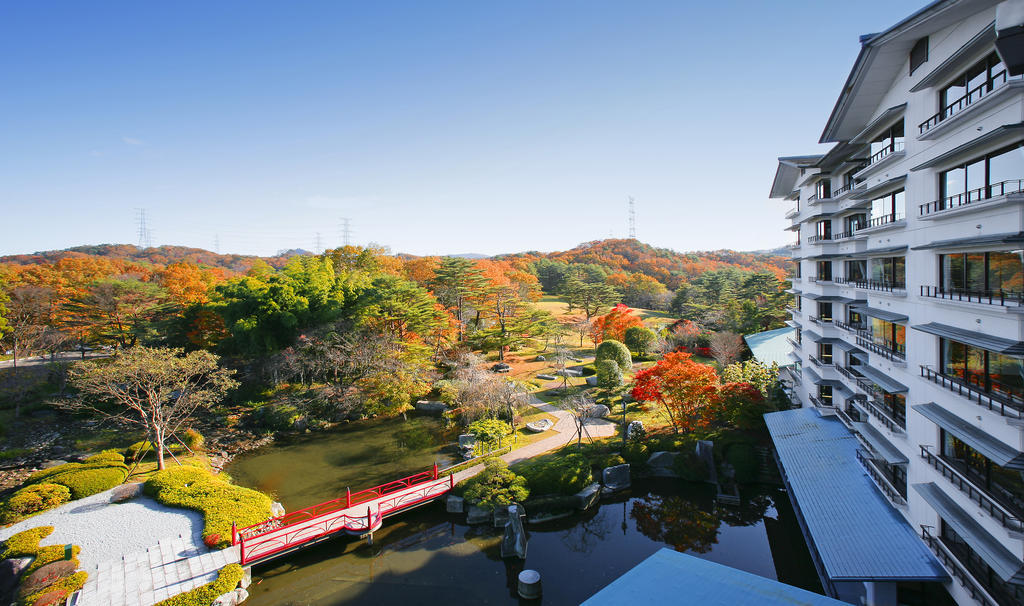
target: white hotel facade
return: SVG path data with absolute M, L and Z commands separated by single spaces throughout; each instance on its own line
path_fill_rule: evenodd
M 946 589 L 958 604 L 1024 604 L 1024 166 L 1024 80 L 1020 77 L 1024 1 L 948 0 L 933 3 L 882 33 L 863 37 L 861 51 L 819 141 L 835 145 L 824 155 L 781 158 L 770 196 L 789 201 L 794 263 L 792 318 L 795 367 L 788 377 L 794 404 L 837 416 L 862 441 L 861 464 L 887 499 L 922 537 L 951 576 Z

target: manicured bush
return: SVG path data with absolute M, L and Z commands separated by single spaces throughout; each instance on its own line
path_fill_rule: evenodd
M 147 458 L 156 458 L 156 451 L 155 446 L 152 442 L 143 440 L 132 444 L 124 449 L 124 457 L 130 460 L 137 460 L 141 454 L 144 460 Z M 185 449 L 179 444 L 169 444 L 165 443 L 165 450 L 174 453 L 184 452 Z
M 54 526 L 39 526 L 23 531 L 11 536 L 5 541 L 0 549 L 0 559 L 5 559 L 30 556 L 34 556 L 40 549 L 39 544 L 42 539 L 50 535 L 54 530 Z
M 53 562 L 41 567 L 34 572 L 24 577 L 21 582 L 19 589 L 19 595 L 26 596 L 41 592 L 59 579 L 72 576 L 76 571 L 78 567 L 78 562 L 74 560 L 62 560 Z
M 31 577 L 36 571 L 50 564 L 65 560 L 67 555 L 64 545 L 39 546 L 40 541 L 51 534 L 55 528 L 51 526 L 40 526 L 16 534 L 7 539 L 0 550 L 0 559 L 23 557 L 31 557 L 35 558 L 25 571 L 26 579 Z M 66 596 L 83 587 L 88 573 L 80 572 L 59 578 L 44 587 L 39 586 L 28 589 L 36 593 L 22 594 L 18 601 L 19 606 L 53 603 L 47 600 L 50 594 Z M 71 552 L 71 559 L 60 567 L 77 569 L 79 565 L 77 557 L 81 549 L 78 545 L 73 545 Z
M 156 604 L 156 606 L 209 606 L 218 597 L 235 589 L 244 576 L 244 569 L 238 564 L 231 564 L 221 569 L 216 580 L 181 594 L 171 597 Z
M 622 343 L 618 341 L 609 339 L 602 342 L 596 349 L 595 364 L 603 360 L 613 360 L 624 373 L 632 369 L 632 357 L 627 347 Z
M 83 463 L 70 463 L 39 471 L 30 476 L 25 484 L 53 483 L 65 486 L 70 490 L 72 499 L 78 499 L 107 490 L 124 482 L 128 474 L 128 468 L 123 462 L 107 459 L 96 460 Z
M 626 463 L 626 461 L 621 455 L 617 454 L 613 454 L 605 456 L 600 465 L 603 468 L 618 466 Z
M 70 490 L 65 486 L 57 484 L 45 483 L 41 484 L 31 485 L 19 490 L 3 504 L 0 515 L 4 523 L 9 523 L 28 515 L 56 507 L 70 500 L 71 496 Z
M 594 481 L 590 461 L 580 453 L 567 453 L 563 450 L 553 454 L 539 457 L 522 462 L 513 467 L 513 471 L 525 477 L 531 493 L 538 495 L 557 494 L 575 494 Z
M 622 455 L 625 460 L 631 464 L 635 464 L 646 463 L 650 457 L 650 451 L 647 444 L 639 442 L 630 442 L 623 450 Z
M 84 463 L 112 463 L 116 464 L 125 462 L 125 456 L 116 450 L 111 449 L 102 451 L 85 459 Z
M 651 329 L 640 326 L 635 326 L 627 329 L 624 335 L 624 344 L 629 348 L 636 352 L 640 356 L 644 356 L 657 339 L 657 335 Z
M 618 365 L 614 360 L 607 359 L 596 362 L 597 376 L 597 385 L 603 389 L 613 389 L 623 384 L 623 378 L 621 370 Z
M 67 577 L 63 578 L 56 581 L 41 591 L 37 593 L 22 597 L 19 601 L 19 606 L 40 606 L 60 603 L 64 598 L 83 587 L 88 577 L 87 572 L 81 571 Z M 53 601 L 52 597 L 57 597 L 57 601 Z
M 470 501 L 476 501 L 481 508 L 491 510 L 525 500 L 530 494 L 526 479 L 512 472 L 503 460 L 495 458 L 485 461 L 485 470 L 468 481 L 463 496 Z
M 51 545 L 47 546 L 38 547 L 35 553 L 35 560 L 30 564 L 26 570 L 26 574 L 29 574 L 48 564 L 66 559 L 66 550 L 64 545 Z M 73 544 L 71 552 L 71 560 L 77 568 L 79 563 L 77 557 L 81 551 L 81 547 Z
M 204 539 L 216 534 L 223 538 L 216 542 L 216 547 L 227 547 L 230 543 L 232 521 L 242 527 L 262 522 L 271 517 L 271 498 L 257 491 L 230 484 L 223 479 L 206 470 L 191 466 L 180 466 L 159 471 L 152 475 L 143 488 L 146 493 L 165 505 L 190 509 L 201 512 L 204 516 Z
M 497 447 L 504 438 L 507 438 L 510 432 L 510 427 L 506 422 L 495 419 L 483 419 L 472 423 L 468 426 L 467 431 L 475 436 L 478 441 L 488 446 L 484 450 L 489 450 L 493 447 Z

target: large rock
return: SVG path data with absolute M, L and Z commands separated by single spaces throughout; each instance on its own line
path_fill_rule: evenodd
M 514 557 L 525 559 L 527 548 L 527 538 L 525 530 L 522 523 L 522 515 L 518 506 L 514 504 L 509 506 L 505 509 L 496 511 L 496 520 L 498 511 L 503 511 L 503 517 L 508 521 L 504 524 L 505 530 L 501 545 L 501 554 L 503 558 Z
M 416 410 L 431 414 L 440 414 L 446 411 L 448 407 L 444 402 L 438 401 L 433 401 L 421 400 L 416 402 L 415 406 Z
M 653 452 L 648 461 L 648 465 L 652 475 L 659 477 L 679 477 L 674 468 L 676 459 L 679 453 L 663 451 Z
M 591 406 L 588 410 L 588 417 L 593 418 L 606 418 L 610 414 L 610 410 L 607 405 L 600 404 L 596 404 Z
M 467 518 L 467 523 L 470 525 L 475 525 L 484 524 L 492 520 L 492 512 L 472 504 L 468 509 Z
M 597 377 L 595 376 L 590 376 L 586 378 L 586 384 L 589 386 L 597 386 Z
M 630 468 L 630 464 L 623 464 L 605 468 L 602 473 L 602 481 L 605 487 L 611 491 L 623 490 L 631 485 Z
M 589 485 L 574 496 L 576 509 L 585 510 L 593 506 L 599 498 L 601 493 L 601 486 L 596 482 L 590 485 Z
M 273 502 L 271 506 L 271 513 L 272 517 L 280 517 L 285 516 L 286 512 L 285 508 L 282 503 L 278 502 Z
M 539 374 L 535 377 L 539 379 L 551 381 L 552 380 L 556 380 L 556 377 L 554 375 L 546 374 Z
M 463 498 L 459 496 L 448 494 L 446 501 L 446 511 L 449 513 L 463 513 L 465 504 Z
M 0 604 L 11 604 L 14 600 L 15 592 L 19 584 L 20 577 L 24 570 L 32 563 L 32 558 L 14 558 L 0 561 Z
M 546 361 L 546 357 L 542 355 L 538 355 L 537 357 L 536 355 L 535 361 Z

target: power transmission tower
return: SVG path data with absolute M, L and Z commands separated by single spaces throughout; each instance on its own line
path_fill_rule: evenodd
M 321 235 L 318 231 L 315 235 L 314 247 L 314 251 L 316 254 L 320 254 L 323 252 Z
M 144 249 L 152 246 L 152 231 L 147 227 L 146 212 L 146 208 L 136 208 L 137 218 L 138 247 Z
M 351 237 L 352 233 L 351 228 L 351 222 L 349 218 L 345 217 L 341 219 L 340 229 L 342 240 L 343 246 L 351 246 Z
M 630 239 L 636 239 L 636 222 L 635 201 L 634 197 L 630 196 L 628 198 L 629 213 L 628 222 L 628 233 Z

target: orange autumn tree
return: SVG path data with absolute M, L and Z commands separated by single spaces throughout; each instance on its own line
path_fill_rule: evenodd
M 595 344 L 611 339 L 621 342 L 625 340 L 625 331 L 632 327 L 642 327 L 644 322 L 638 317 L 633 315 L 634 310 L 620 303 L 615 306 L 608 314 L 596 318 L 592 321 L 591 332 L 592 338 Z
M 718 397 L 719 376 L 713 367 L 695 362 L 689 353 L 674 352 L 667 354 L 652 367 L 637 373 L 631 394 L 634 399 L 640 401 L 655 401 L 664 408 L 676 433 L 687 433 L 712 427 L 721 417 L 722 400 Z

